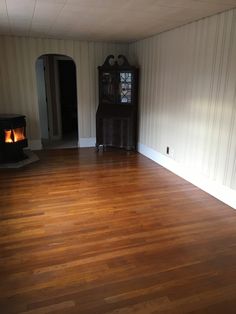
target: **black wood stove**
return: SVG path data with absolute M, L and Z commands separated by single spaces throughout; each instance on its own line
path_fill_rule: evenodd
M 27 147 L 26 128 L 26 123 L 24 115 L 4 114 L 0 114 L 0 163 L 4 163 L 17 162 L 28 157 L 23 153 L 23 147 Z

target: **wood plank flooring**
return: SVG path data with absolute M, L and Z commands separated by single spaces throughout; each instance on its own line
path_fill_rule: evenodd
M 40 162 L 15 170 L 0 170 L 0 313 L 43 314 L 83 314 L 170 313 L 202 313 L 236 313 L 236 211 L 217 200 L 153 162 L 138 154 L 115 151 L 95 153 L 94 149 L 39 151 Z

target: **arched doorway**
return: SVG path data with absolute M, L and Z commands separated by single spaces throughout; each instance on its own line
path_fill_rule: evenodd
M 76 65 L 72 58 L 64 55 L 52 54 L 46 54 L 39 57 L 36 62 L 36 71 L 38 95 L 38 99 L 40 123 L 42 144 L 44 148 L 69 148 L 78 146 L 78 127 L 77 96 L 76 73 Z

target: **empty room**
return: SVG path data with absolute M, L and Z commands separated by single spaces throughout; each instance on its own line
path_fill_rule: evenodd
M 184 314 L 236 314 L 236 0 L 0 0 L 0 314 Z

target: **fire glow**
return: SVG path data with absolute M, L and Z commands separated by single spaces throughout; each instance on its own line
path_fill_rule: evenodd
M 24 134 L 24 128 L 14 128 L 16 129 L 9 130 L 5 130 L 5 143 L 12 143 L 20 141 L 25 139 L 26 138 Z

